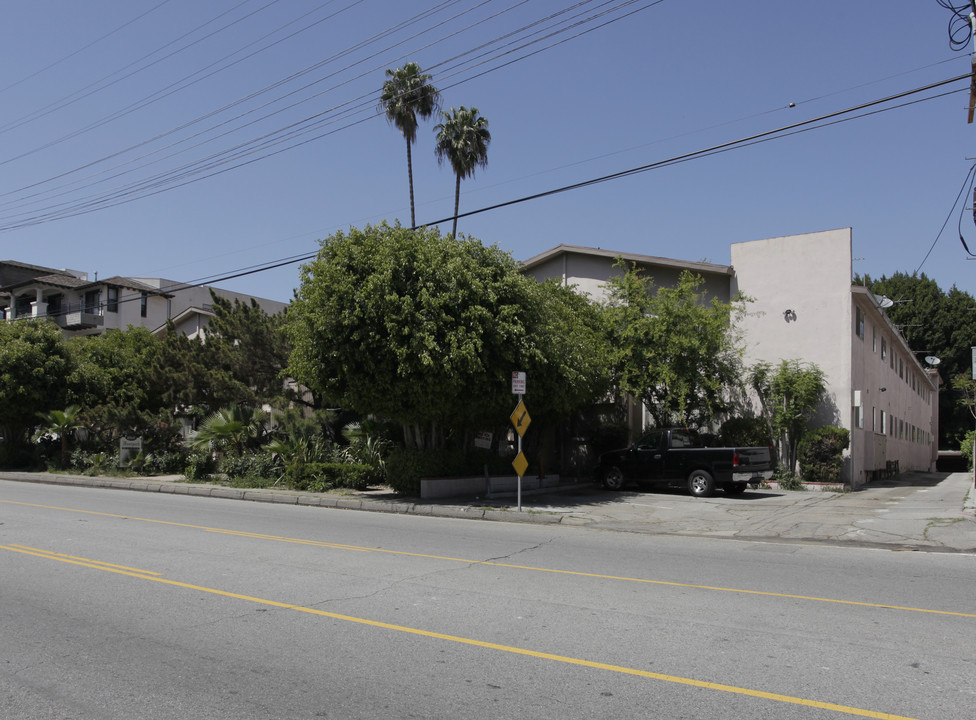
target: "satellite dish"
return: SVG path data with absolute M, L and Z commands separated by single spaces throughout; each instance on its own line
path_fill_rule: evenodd
M 935 356 L 930 355 L 924 358 L 925 362 L 930 366 L 934 367 L 939 365 L 941 363 L 941 359 Z
M 878 300 L 878 304 L 879 308 L 885 309 L 889 308 L 893 306 L 894 302 L 893 300 L 886 296 L 879 296 Z

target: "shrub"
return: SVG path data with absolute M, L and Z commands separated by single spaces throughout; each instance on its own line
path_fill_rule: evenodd
M 790 471 L 781 469 L 777 469 L 774 473 L 772 480 L 778 483 L 780 488 L 784 490 L 797 491 L 804 490 L 804 487 L 799 477 L 794 473 Z
M 823 426 L 807 432 L 799 443 L 798 457 L 802 478 L 808 482 L 840 482 L 843 463 L 843 452 L 849 447 L 850 435 L 847 429 L 831 426 Z
M 767 447 L 772 445 L 769 436 L 768 426 L 764 418 L 732 418 L 723 423 L 719 432 L 721 444 L 727 447 Z
M 77 448 L 71 452 L 70 461 L 70 465 L 76 469 L 87 475 L 97 475 L 102 474 L 117 466 L 118 462 L 118 453 L 94 452 Z
M 148 474 L 177 474 L 182 473 L 186 465 L 189 453 L 184 450 L 168 450 L 170 451 L 154 452 L 149 453 L 143 458 L 142 471 Z
M 369 466 L 348 463 L 311 462 L 290 464 L 285 469 L 284 477 L 289 486 L 293 489 L 312 492 L 322 492 L 337 488 L 346 488 L 364 491 L 375 478 L 377 472 Z
M 398 447 L 390 451 L 386 461 L 386 480 L 393 490 L 400 495 L 416 497 L 420 495 L 420 480 L 424 478 L 462 476 L 480 476 L 484 473 L 486 464 L 491 475 L 514 475 L 515 471 L 512 467 L 512 456 L 501 456 L 496 453 L 477 450 L 448 449 L 436 450 L 421 450 Z
M 263 453 L 246 453 L 239 456 L 229 455 L 222 457 L 218 463 L 219 471 L 224 473 L 231 478 L 257 478 L 261 479 L 278 478 L 282 475 L 282 466 L 278 459 L 269 454 Z
M 386 479 L 394 491 L 401 495 L 420 496 L 420 479 L 426 477 L 439 477 L 470 474 L 472 463 L 468 461 L 466 453 L 461 450 L 422 450 L 402 448 L 396 448 L 390 452 L 386 462 Z M 474 465 L 473 473 L 482 474 L 481 466 Z
M 216 462 L 209 452 L 199 452 L 193 452 L 187 457 L 185 466 L 183 470 L 184 477 L 188 481 L 205 481 L 209 479 L 211 474 L 215 472 L 217 468 Z
M 976 437 L 976 431 L 972 430 L 969 430 L 964 437 L 960 445 L 960 452 L 965 462 L 968 470 L 972 471 L 973 467 L 973 449 L 974 437 Z

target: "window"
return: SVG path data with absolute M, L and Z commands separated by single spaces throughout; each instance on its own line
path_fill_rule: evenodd
M 646 434 L 637 442 L 638 449 L 651 450 L 656 450 L 660 448 L 663 438 L 663 432 L 659 431 L 655 431 Z
M 876 406 L 872 406 L 872 432 L 878 432 L 877 414 L 877 410 Z
M 107 310 L 114 313 L 118 313 L 118 307 L 119 295 L 117 287 L 107 287 Z
M 140 303 L 140 314 L 143 318 L 147 317 L 147 307 L 148 297 L 146 293 L 142 293 Z
M 48 306 L 47 313 L 52 316 L 59 315 L 62 313 L 62 299 L 63 297 L 61 293 L 49 295 L 47 299 Z
M 887 415 L 885 410 L 881 410 L 880 415 L 880 421 L 879 432 L 882 434 L 886 434 L 886 425 L 888 421 Z
M 861 406 L 852 406 L 853 423 L 854 427 L 863 428 L 863 414 Z
M 872 325 L 872 352 L 877 352 L 877 328 Z
M 15 301 L 15 317 L 28 316 L 32 315 L 32 310 L 31 306 L 34 300 L 34 296 L 26 293 L 17 297 Z
M 90 314 L 99 314 L 100 308 L 100 290 L 93 290 L 84 293 L 84 312 Z
M 882 336 L 881 343 L 881 358 L 883 362 L 887 356 L 887 344 L 886 339 Z
M 856 307 L 856 333 L 859 338 L 863 340 L 865 336 L 864 320 L 864 316 L 862 311 L 860 307 Z

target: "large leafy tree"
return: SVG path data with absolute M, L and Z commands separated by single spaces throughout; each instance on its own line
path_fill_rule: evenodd
M 128 434 L 147 435 L 159 425 L 161 411 L 167 409 L 163 387 L 153 375 L 153 369 L 160 360 L 161 341 L 145 328 L 130 327 L 125 330 L 110 330 L 100 335 L 70 339 L 68 344 L 74 359 L 74 370 L 68 378 L 69 400 L 81 407 L 81 417 L 96 436 L 107 442 Z
M 441 113 L 443 121 L 434 128 L 437 133 L 435 149 L 439 162 L 448 161 L 456 176 L 454 215 L 452 234 L 456 236 L 461 180 L 473 176 L 477 167 L 487 167 L 487 155 L 491 137 L 488 127 L 488 121 L 480 115 L 478 109 L 461 106 Z
M 293 377 L 312 388 L 335 406 L 401 423 L 408 446 L 441 447 L 463 439 L 465 431 L 501 425 L 511 410 L 510 378 L 512 370 L 527 370 L 540 392 L 532 415 L 557 414 L 588 400 L 600 383 L 588 377 L 599 365 L 592 355 L 598 350 L 599 321 L 565 290 L 540 285 L 521 275 L 514 260 L 496 247 L 443 235 L 435 228 L 413 230 L 387 224 L 336 234 L 324 240 L 317 259 L 302 268 L 300 285 L 284 326 L 293 346 L 289 370 Z M 577 326 L 575 310 L 580 310 L 584 319 Z
M 782 360 L 776 367 L 767 362 L 760 362 L 753 366 L 749 373 L 749 383 L 757 394 L 770 433 L 779 451 L 780 465 L 789 472 L 795 472 L 799 444 L 807 428 L 807 422 L 815 413 L 826 392 L 825 375 L 816 364 L 806 364 L 798 360 Z
M 682 272 L 677 286 L 654 289 L 653 280 L 634 266 L 618 262 L 624 272 L 607 281 L 608 299 L 606 306 L 611 325 L 615 380 L 618 388 L 643 402 L 657 426 L 684 425 L 701 428 L 708 426 L 715 417 L 727 411 L 739 393 L 741 370 L 741 340 L 734 321 L 744 309 L 744 300 L 737 298 L 730 302 L 706 298 L 702 277 Z
M 944 383 L 940 388 L 939 439 L 941 447 L 956 447 L 966 431 L 972 428 L 972 418 L 965 405 L 965 398 L 959 376 L 971 377 L 971 347 L 976 344 L 976 301 L 971 294 L 953 287 L 946 291 L 942 290 L 935 281 L 922 274 L 895 273 L 890 277 L 883 276 L 877 280 L 867 277 L 854 279 L 856 283 L 866 285 L 874 294 L 890 298 L 894 304 L 885 311 L 893 323 L 898 326 L 909 345 L 921 357 L 933 355 L 941 359 L 938 369 Z
M 419 119 L 431 118 L 438 108 L 439 94 L 435 87 L 430 84 L 431 75 L 424 73 L 418 63 L 408 62 L 403 67 L 385 70 L 387 79 L 382 86 L 380 101 L 380 105 L 390 123 L 400 130 L 406 141 L 411 220 L 411 226 L 416 226 L 412 165 L 412 144 L 415 143 Z
M 31 429 L 38 424 L 37 414 L 66 406 L 66 379 L 71 370 L 72 361 L 61 331 L 55 324 L 45 320 L 21 320 L 14 322 L 0 322 L 0 439 L 0 462 L 6 462 L 15 457 L 26 441 Z

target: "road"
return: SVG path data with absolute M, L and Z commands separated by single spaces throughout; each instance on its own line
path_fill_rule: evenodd
M 969 718 L 976 703 L 974 556 L 633 534 L 564 526 L 481 522 L 0 481 L 0 717 L 13 719 L 328 718 L 814 718 L 847 717 Z

